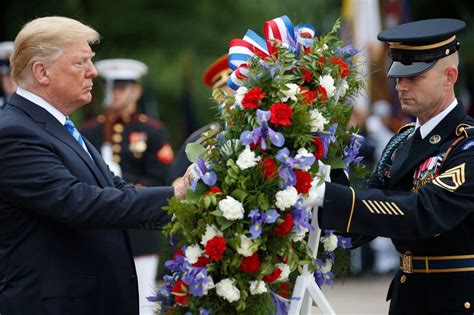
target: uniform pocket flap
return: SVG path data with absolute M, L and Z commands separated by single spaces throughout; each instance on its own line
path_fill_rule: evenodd
M 41 298 L 48 298 L 71 297 L 82 297 L 94 295 L 97 293 L 97 289 L 98 287 L 96 279 L 90 278 L 88 279 L 52 279 L 43 281 L 41 288 Z

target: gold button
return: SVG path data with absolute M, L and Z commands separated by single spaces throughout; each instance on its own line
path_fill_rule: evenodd
M 122 140 L 122 135 L 118 134 L 114 134 L 112 137 L 112 140 L 117 143 L 120 143 Z
M 113 155 L 112 160 L 117 163 L 120 163 L 121 159 L 119 155 Z
M 114 144 L 112 147 L 112 151 L 115 153 L 120 153 L 121 149 L 121 146 L 118 144 Z
M 465 309 L 470 309 L 470 305 L 471 306 L 469 302 L 465 302 L 464 305 Z
M 124 126 L 122 124 L 118 123 L 113 126 L 113 130 L 118 133 L 122 133 L 124 129 Z
M 402 283 L 402 284 L 406 282 L 407 278 L 405 275 L 402 275 L 400 279 L 400 283 Z
M 123 116 L 122 118 L 125 123 L 126 123 L 130 122 L 131 118 L 129 115 L 125 115 L 127 116 Z

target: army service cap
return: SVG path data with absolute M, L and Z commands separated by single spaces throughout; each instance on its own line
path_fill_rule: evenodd
M 388 77 L 398 78 L 405 77 L 412 77 L 424 73 L 433 67 L 437 60 L 450 55 L 459 50 L 460 44 L 455 35 L 466 28 L 465 22 L 457 19 L 440 18 L 434 19 L 423 20 L 402 24 L 380 32 L 377 37 L 381 41 L 389 43 L 389 55 L 392 60 L 392 63 L 387 73 Z

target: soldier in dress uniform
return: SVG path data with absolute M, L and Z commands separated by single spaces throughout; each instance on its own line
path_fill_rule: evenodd
M 94 63 L 99 75 L 106 80 L 105 113 L 83 123 L 81 132 L 102 154 L 112 171 L 121 175 L 123 179 L 137 187 L 163 185 L 166 181 L 169 168 L 174 158 L 173 150 L 170 145 L 168 132 L 160 121 L 137 112 L 137 103 L 142 93 L 142 87 L 139 81 L 147 72 L 147 66 L 141 62 L 129 59 L 109 59 Z M 140 315 L 153 314 L 153 306 L 145 298 L 152 295 L 159 261 L 159 231 L 128 230 L 136 267 L 139 285 L 140 307 Z
M 206 136 L 212 136 L 219 132 L 221 128 L 220 124 L 216 122 L 213 122 L 193 132 L 185 141 L 179 150 L 169 172 L 168 183 L 171 183 L 178 178 L 183 175 L 189 165 L 191 164 L 186 155 L 185 150 L 187 144 L 195 142 L 200 142 L 204 140 Z M 232 89 L 227 86 L 227 79 L 232 72 L 228 64 L 228 55 L 225 54 L 213 62 L 204 72 L 202 79 L 205 85 L 211 88 L 212 90 L 221 89 L 229 94 L 234 93 Z M 204 136 L 203 133 L 207 133 Z
M 458 52 L 460 44 L 455 35 L 465 29 L 465 22 L 454 19 L 430 19 L 400 25 L 380 33 L 377 39 L 389 43 L 389 52 L 392 62 L 387 75 L 396 79 L 396 88 L 403 111 L 417 117 L 416 123 L 402 127 L 390 141 L 384 151 L 367 189 L 359 189 L 327 182 L 315 189 L 318 197 L 313 200 L 315 206 L 319 206 L 319 223 L 321 228 L 370 237 L 383 236 L 391 238 L 401 257 L 400 271 L 396 274 L 390 286 L 387 299 L 391 301 L 389 314 L 473 314 L 474 304 L 474 120 L 465 114 L 462 104 L 455 96 L 454 86 L 458 78 Z
M 13 41 L 7 41 L 3 42 L 0 42 L 0 75 L 2 91 L 0 98 L 0 109 L 5 104 L 7 100 L 16 90 L 16 86 L 11 77 L 10 72 L 10 62 L 9 58 L 13 50 Z

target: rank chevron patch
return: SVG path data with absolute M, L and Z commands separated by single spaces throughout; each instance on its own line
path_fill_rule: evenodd
M 457 166 L 446 171 L 435 178 L 432 183 L 442 188 L 452 192 L 459 188 L 465 181 L 465 163 Z

